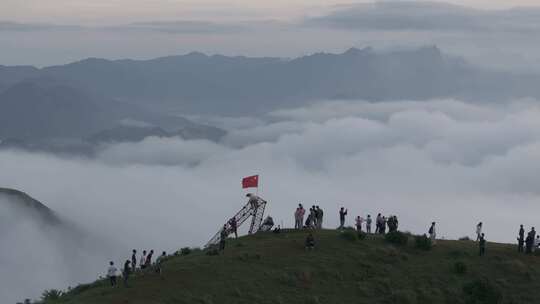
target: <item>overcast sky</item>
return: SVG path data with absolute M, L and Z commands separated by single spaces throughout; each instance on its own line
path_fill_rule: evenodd
M 185 18 L 208 19 L 284 19 L 297 18 L 323 10 L 330 6 L 357 3 L 371 2 L 366 0 L 357 1 L 351 0 L 277 0 L 269 1 L 237 0 L 91 0 L 1 0 L 0 5 L 0 19 L 22 22 L 44 22 L 86 24 L 112 24 L 145 20 L 156 20 Z M 445 2 L 486 9 L 498 9 L 519 6 L 538 6 L 540 3 L 536 0 L 446 0 Z M 433 2 L 444 2 L 439 0 Z
M 296 57 L 317 52 L 341 52 L 351 47 L 362 48 L 368 46 L 380 49 L 437 45 L 447 54 L 456 55 L 478 64 L 490 67 L 540 72 L 540 3 L 535 0 L 455 0 L 427 2 L 411 1 L 379 1 L 375 5 L 368 1 L 332 0 L 277 0 L 273 1 L 179 0 L 1 0 L 0 6 L 0 65 L 30 65 L 43 66 L 69 63 L 90 57 L 113 59 L 148 59 L 163 56 L 183 54 L 196 51 L 212 54 L 258 56 Z M 518 6 L 529 6 L 525 9 L 509 10 Z

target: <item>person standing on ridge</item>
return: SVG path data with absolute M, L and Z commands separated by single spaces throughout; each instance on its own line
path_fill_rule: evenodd
M 359 216 L 357 216 L 356 220 L 356 224 L 357 232 L 361 233 L 362 232 L 362 228 L 363 218 Z
M 434 222 L 432 222 L 431 227 L 430 227 L 428 232 L 429 232 L 430 239 L 433 246 L 436 242 L 436 226 L 435 228 L 436 223 Z
M 517 237 L 518 243 L 518 252 L 524 253 L 524 247 L 525 237 L 524 235 L 525 231 L 523 225 L 520 225 L 520 228 L 518 234 L 518 239 Z
M 132 272 L 136 272 L 137 262 L 136 254 L 137 252 L 134 248 L 132 251 L 131 264 L 132 268 Z
M 380 233 L 381 227 L 381 222 L 382 218 L 381 213 L 379 213 L 376 218 L 376 228 L 375 232 L 376 234 Z
M 235 238 L 238 238 L 237 228 L 237 221 L 235 217 L 234 217 L 229 220 L 229 225 L 231 229 L 231 232 L 235 234 Z
M 482 233 L 479 238 L 479 255 L 484 257 L 485 253 L 486 242 L 484 233 Z
M 294 214 L 295 220 L 295 229 L 302 229 L 303 225 L 303 220 L 305 211 L 302 205 L 303 204 L 299 204 Z
M 381 219 L 381 223 L 380 232 L 381 234 L 385 234 L 386 232 L 387 219 L 384 215 Z
M 147 251 L 145 250 L 143 250 L 143 253 L 140 259 L 140 261 L 139 266 L 141 270 L 144 270 L 146 265 L 145 262 L 146 264 L 146 259 Z
M 130 266 L 131 261 L 127 259 L 124 265 L 123 274 L 123 279 L 124 287 L 128 287 L 128 279 L 131 272 L 131 264 Z
M 162 275 L 162 267 L 163 263 L 167 256 L 165 251 L 163 251 L 161 255 L 157 258 L 156 263 L 156 273 L 159 273 L 157 274 Z
M 371 232 L 371 228 L 372 220 L 370 215 L 368 213 L 366 221 L 366 233 L 370 234 Z
M 219 247 L 219 251 L 224 252 L 225 248 L 225 245 L 226 239 L 228 235 L 227 228 L 225 224 L 220 232 L 220 238 Z
M 343 208 L 345 207 L 341 207 L 340 211 L 339 212 L 340 224 L 339 229 L 344 229 L 345 222 L 345 218 L 348 212 L 349 211 Z
M 313 218 L 312 216 L 313 222 L 313 227 L 315 230 L 318 226 L 318 222 L 317 222 L 319 214 L 318 216 L 318 210 L 315 205 L 312 206 L 313 214 Z
M 112 260 L 109 264 L 109 267 L 107 271 L 107 277 L 109 278 L 110 284 L 113 287 L 115 287 L 117 283 L 117 269 L 114 265 L 114 263 Z
M 479 222 L 476 227 L 476 231 L 477 237 L 476 241 L 479 241 L 482 234 L 482 222 Z
M 152 257 L 154 252 L 155 251 L 151 250 L 150 251 L 146 258 L 145 264 L 145 268 L 150 269 L 150 268 L 152 264 Z
M 322 209 L 317 206 L 316 205 L 317 210 L 316 215 L 317 213 L 317 227 L 318 229 L 322 229 L 323 219 L 324 213 Z

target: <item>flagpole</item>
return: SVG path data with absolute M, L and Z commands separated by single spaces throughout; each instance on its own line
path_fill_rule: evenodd
M 257 186 L 256 195 L 259 196 L 259 191 L 260 179 L 260 175 L 258 175 Z

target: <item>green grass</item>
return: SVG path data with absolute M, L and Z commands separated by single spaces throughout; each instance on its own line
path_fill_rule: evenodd
M 224 255 L 209 256 L 199 251 L 186 255 L 172 258 L 165 263 L 163 277 L 153 274 L 140 275 L 132 278 L 130 288 L 119 287 L 111 288 L 103 281 L 94 283 L 69 292 L 60 299 L 46 303 L 99 304 L 114 303 L 130 304 L 233 303 L 303 303 L 399 303 L 442 303 L 457 304 L 462 303 L 495 304 L 494 298 L 500 298 L 500 303 L 540 303 L 540 257 L 518 254 L 515 246 L 503 244 L 488 243 L 486 257 L 478 257 L 477 243 L 469 241 L 440 241 L 429 251 L 415 249 L 414 241 L 411 237 L 408 244 L 399 246 L 392 245 L 380 237 L 369 236 L 363 240 L 350 241 L 339 236 L 340 231 L 316 231 L 317 249 L 308 253 L 303 246 L 307 232 L 289 231 L 276 235 L 271 233 L 259 234 L 229 241 Z

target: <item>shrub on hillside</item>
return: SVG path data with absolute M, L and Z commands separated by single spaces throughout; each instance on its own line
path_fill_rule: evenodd
M 401 245 L 406 245 L 408 242 L 408 235 L 407 235 L 404 233 L 397 231 L 392 231 L 394 232 L 387 233 L 385 236 L 385 240 L 388 242 L 393 244 L 403 246 Z
M 214 256 L 219 255 L 219 250 L 217 248 L 213 247 L 214 248 L 210 248 L 206 250 L 205 254 L 209 256 Z
M 181 248 L 180 251 L 180 255 L 185 256 L 185 255 L 189 255 L 191 252 L 192 254 L 192 252 L 191 248 L 187 247 L 183 247 L 185 248 Z
M 41 298 L 44 302 L 48 301 L 52 301 L 60 299 L 63 294 L 63 292 L 55 289 L 50 289 L 52 290 L 45 290 L 42 294 Z
M 462 241 L 471 241 L 471 240 L 469 236 L 463 236 L 465 237 L 461 237 L 457 240 Z
M 454 264 L 454 272 L 457 274 L 462 275 L 466 273 L 467 271 L 467 265 L 463 262 L 459 261 Z
M 463 287 L 463 291 L 465 295 L 465 303 L 470 304 L 499 304 L 502 300 L 502 296 L 500 292 L 496 286 L 489 281 L 486 277 L 485 279 L 478 279 L 469 283 L 465 284 Z
M 346 240 L 351 241 L 356 241 L 358 238 L 356 231 L 352 229 L 345 229 L 340 233 L 340 237 Z
M 360 231 L 357 236 L 359 240 L 363 240 L 366 239 L 367 235 L 366 233 Z
M 432 247 L 432 243 L 430 239 L 428 238 L 426 234 L 419 236 L 415 236 L 415 246 L 417 249 L 426 250 L 430 250 Z

